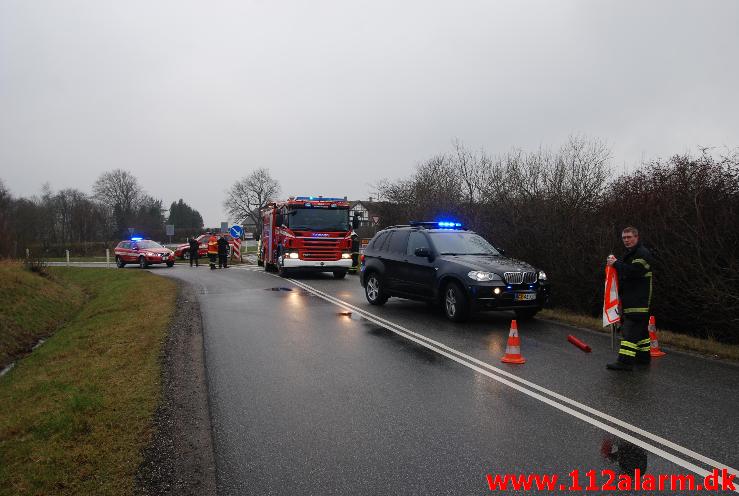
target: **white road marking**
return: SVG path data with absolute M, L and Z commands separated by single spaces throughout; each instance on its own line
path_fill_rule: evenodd
M 297 286 L 315 295 L 348 311 L 354 311 L 376 324 L 467 367 L 549 405 L 619 437 L 699 475 L 704 476 L 712 473 L 692 463 L 598 420 L 581 412 L 568 407 L 527 388 L 508 380 L 504 376 L 580 409 L 663 445 L 693 459 L 704 463 L 712 468 L 725 469 L 739 477 L 739 471 L 735 469 L 647 431 L 562 395 L 477 359 L 397 324 L 377 316 L 348 302 L 341 300 L 299 281 L 287 279 Z

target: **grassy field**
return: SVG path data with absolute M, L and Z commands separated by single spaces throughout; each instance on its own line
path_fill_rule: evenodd
M 0 449 L 0 495 L 36 494 L 89 495 L 132 495 L 135 472 L 141 460 L 141 451 L 149 441 L 151 434 L 151 420 L 159 395 L 160 366 L 158 359 L 174 307 L 176 291 L 172 281 L 141 271 L 51 268 L 51 282 L 36 275 L 42 282 L 40 294 L 56 292 L 48 287 L 60 286 L 80 304 L 68 305 L 67 300 L 51 299 L 46 308 L 53 313 L 68 317 L 66 323 L 40 347 L 17 363 L 16 367 L 0 379 Z M 32 294 L 20 297 L 26 306 L 35 308 Z M 25 280 L 24 275 L 9 276 Z M 22 304 L 16 302 L 16 314 Z

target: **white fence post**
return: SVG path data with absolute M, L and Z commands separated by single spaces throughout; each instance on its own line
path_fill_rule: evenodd
M 109 250 L 110 249 L 106 248 L 106 268 L 110 268 L 110 263 Z
M 65 249 L 66 255 L 66 263 L 69 268 L 70 264 L 70 253 L 68 249 L 66 251 Z

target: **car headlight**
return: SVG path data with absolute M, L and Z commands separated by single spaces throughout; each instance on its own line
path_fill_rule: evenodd
M 290 252 L 289 254 L 289 258 L 292 259 L 298 259 L 299 257 L 299 256 L 298 252 Z
M 496 274 L 491 272 L 481 271 L 470 271 L 467 276 L 476 281 L 484 281 L 501 280 L 500 276 Z
M 547 276 L 545 272 L 543 271 L 539 271 L 538 275 L 538 279 L 542 281 L 546 281 L 547 280 Z
M 349 253 L 342 253 L 341 258 L 343 259 L 347 259 L 351 258 L 351 254 Z

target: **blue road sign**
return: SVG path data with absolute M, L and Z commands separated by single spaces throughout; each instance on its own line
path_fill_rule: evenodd
M 230 228 L 230 233 L 232 237 L 236 238 L 240 238 L 243 232 L 243 231 L 242 227 L 238 225 L 235 225 Z

